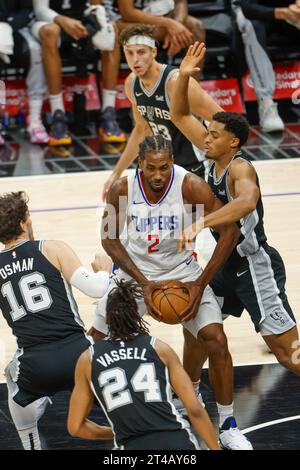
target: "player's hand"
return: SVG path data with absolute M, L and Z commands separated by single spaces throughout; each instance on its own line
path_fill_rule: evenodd
M 171 18 L 167 18 L 168 23 L 167 30 L 168 31 L 167 36 L 163 45 L 165 49 L 169 47 L 169 41 L 168 36 L 172 37 L 172 42 L 174 42 L 175 46 L 180 46 L 180 48 L 188 47 L 192 43 L 193 39 L 193 35 L 191 31 L 179 22 Z M 167 45 L 166 43 L 167 40 Z
M 80 39 L 88 36 L 88 32 L 84 25 L 83 25 L 81 21 L 63 16 L 59 17 L 59 22 L 58 20 L 56 21 L 66 33 L 67 34 L 77 41 L 78 40 Z
M 110 274 L 112 270 L 112 261 L 110 257 L 107 254 L 103 253 L 99 253 L 95 255 L 95 258 L 91 265 L 95 273 L 99 271 L 106 271 Z
M 190 296 L 190 302 L 186 309 L 181 313 L 181 317 L 182 319 L 181 323 L 190 320 L 196 316 L 198 312 L 202 297 L 205 287 L 200 284 L 202 283 L 194 281 L 192 282 L 187 282 L 183 283 L 184 287 L 188 289 Z
M 183 230 L 179 236 L 177 244 L 178 250 L 179 254 L 180 253 L 184 250 L 189 251 L 194 251 L 195 249 L 195 243 L 197 235 L 199 234 L 204 227 L 203 224 L 203 219 L 200 219 L 189 227 L 184 230 Z
M 201 43 L 198 41 L 189 47 L 187 52 L 180 65 L 179 71 L 181 75 L 187 76 L 191 76 L 196 73 L 200 72 L 198 65 L 203 59 L 205 55 L 206 50 L 205 46 L 203 42 Z
M 113 173 L 112 174 L 105 182 L 103 186 L 102 194 L 102 198 L 103 202 L 106 202 L 108 192 L 113 183 L 120 177 L 118 176 Z
M 167 50 L 167 54 L 172 57 L 176 55 L 180 52 L 182 48 L 177 42 L 172 40 L 172 37 L 168 32 L 165 37 L 164 43 L 163 47 Z
M 147 283 L 142 285 L 144 296 L 145 303 L 149 314 L 158 321 L 160 322 L 162 318 L 162 315 L 160 311 L 153 305 L 152 298 L 153 292 L 158 289 L 164 289 L 164 285 L 161 283 L 156 282 L 152 281 L 148 281 Z

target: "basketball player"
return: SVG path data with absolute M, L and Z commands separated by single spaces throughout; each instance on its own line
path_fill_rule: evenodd
M 49 98 L 53 120 L 50 135 L 49 145 L 66 145 L 71 143 L 71 137 L 68 131 L 62 94 L 62 68 L 59 50 L 62 43 L 75 42 L 78 48 L 78 41 L 91 35 L 83 18 L 88 5 L 86 0 L 32 0 L 36 16 L 38 20 L 33 26 L 32 30 L 35 37 L 41 41 L 42 47 L 44 66 L 49 89 Z M 101 50 L 102 75 L 104 87 L 103 91 L 101 121 L 99 132 L 102 140 L 106 142 L 125 142 L 125 135 L 117 123 L 115 108 L 117 91 L 116 91 L 119 69 L 119 45 L 115 39 L 114 26 L 106 21 L 104 8 L 103 10 L 103 23 L 101 27 L 106 33 L 106 47 L 111 50 Z M 101 4 L 101 0 L 89 0 L 89 9 L 92 10 Z M 102 45 L 94 46 L 101 49 Z M 107 45 L 114 42 L 110 47 Z
M 239 232 L 234 224 L 218 227 L 219 239 L 214 254 L 203 272 L 192 253 L 177 253 L 177 234 L 186 210 L 194 210 L 198 204 L 204 205 L 204 212 L 209 213 L 221 207 L 221 203 L 212 193 L 208 185 L 200 178 L 173 163 L 171 142 L 160 135 L 148 137 L 140 144 L 139 159 L 139 169 L 136 173 L 116 181 L 108 193 L 107 208 L 103 218 L 102 245 L 107 253 L 119 267 L 115 274 L 117 278 L 133 279 L 143 287 L 144 299 L 140 299 L 138 305 L 141 316 L 147 311 L 160 321 L 160 314 L 154 306 L 151 299 L 153 291 L 161 286 L 159 282 L 165 280 L 181 280 L 189 290 L 191 301 L 184 315 L 183 328 L 191 332 L 196 341 L 201 337 L 209 351 L 210 371 L 210 379 L 216 398 L 222 426 L 225 422 L 220 439 L 232 440 L 228 446 L 233 449 L 249 448 L 250 444 L 235 426 L 234 434 L 227 425 L 233 415 L 232 392 L 232 362 L 223 328 L 221 311 L 208 283 L 228 257 L 239 238 Z M 105 322 L 107 295 L 98 303 L 93 334 L 97 340 L 107 333 L 107 326 Z M 185 369 L 195 383 L 198 379 L 192 373 L 198 365 L 199 357 L 186 355 L 190 361 L 185 363 Z M 126 218 L 127 226 L 122 234 L 123 223 Z M 113 278 L 109 289 L 115 286 Z M 127 201 L 127 205 L 123 203 L 122 197 Z
M 41 448 L 37 423 L 49 400 L 48 396 L 63 390 L 72 390 L 75 365 L 80 354 L 92 343 L 92 339 L 87 335 L 71 290 L 71 284 L 90 297 L 99 298 L 105 294 L 109 282 L 110 260 L 105 256 L 97 259 L 98 265 L 102 263 L 102 272 L 94 273 L 83 267 L 77 256 L 68 245 L 60 241 L 35 241 L 26 196 L 22 191 L 0 195 L 0 241 L 5 244 L 5 249 L 0 254 L 0 309 L 17 340 L 18 348 L 13 359 L 8 365 L 5 372 L 7 381 L 9 409 L 23 446 L 27 450 Z
M 241 114 L 223 112 L 215 115 L 209 127 L 204 149 L 208 158 L 212 159 L 213 163 L 210 169 L 208 182 L 213 192 L 225 205 L 212 214 L 207 215 L 204 219 L 204 227 L 210 227 L 214 236 L 218 237 L 215 231 L 218 225 L 236 222 L 241 229 L 241 236 L 236 247 L 225 264 L 210 283 L 217 297 L 223 298 L 222 311 L 225 315 L 231 314 L 239 317 L 245 308 L 248 312 L 257 332 L 260 332 L 264 340 L 281 364 L 296 374 L 300 374 L 300 363 L 293 360 L 293 354 L 298 346 L 299 340 L 296 322 L 285 292 L 286 275 L 283 261 L 279 253 L 267 243 L 263 220 L 264 213 L 258 177 L 254 168 L 240 149 L 248 138 L 249 124 Z M 200 45 L 196 42 L 189 50 L 180 67 L 179 79 L 176 85 L 177 100 L 174 104 L 173 115 L 177 125 L 195 145 L 202 145 L 202 139 L 198 139 L 198 134 L 202 129 L 190 113 L 187 97 L 189 77 L 196 68 L 200 55 Z M 179 244 L 182 250 L 187 240 L 185 234 Z
M 121 42 L 128 65 L 132 72 L 125 81 L 125 92 L 132 105 L 132 109 L 135 122 L 135 126 L 128 140 L 127 145 L 109 179 L 105 182 L 102 196 L 104 200 L 111 185 L 121 176 L 123 172 L 136 158 L 138 154 L 138 146 L 146 136 L 160 134 L 166 139 L 172 142 L 174 153 L 175 163 L 200 176 L 204 176 L 203 156 L 175 126 L 170 118 L 170 97 L 173 92 L 174 86 L 178 72 L 176 68 L 157 62 L 156 58 L 157 52 L 154 36 L 154 28 L 149 25 L 135 25 L 124 30 L 121 34 Z M 189 99 L 193 113 L 206 120 L 211 120 L 212 116 L 221 109 L 193 78 L 189 85 Z M 203 125 L 202 135 L 205 135 L 205 129 Z M 206 50 L 203 49 L 202 56 L 203 58 Z
M 188 424 L 175 409 L 171 396 L 171 385 L 186 406 L 192 425 L 210 449 L 220 450 L 214 429 L 206 412 L 196 398 L 191 381 L 182 366 L 175 352 L 165 343 L 149 335 L 147 326 L 139 314 L 136 300 L 142 296 L 142 290 L 133 282 L 125 282 L 121 280 L 109 294 L 107 301 L 107 322 L 109 333 L 106 338 L 92 346 L 79 357 L 75 373 L 75 387 L 71 396 L 68 420 L 68 429 L 72 435 L 87 439 L 101 439 L 107 437 L 107 430 L 87 419 L 95 396 L 111 424 L 114 435 L 115 449 L 123 449 L 127 450 L 146 449 L 164 450 L 169 449 L 194 450 L 199 448 L 196 439 L 191 433 Z

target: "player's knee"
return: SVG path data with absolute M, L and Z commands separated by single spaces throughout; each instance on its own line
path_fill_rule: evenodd
M 287 351 L 281 350 L 279 351 L 275 351 L 274 354 L 275 354 L 278 361 L 282 366 L 300 375 L 300 362 L 296 361 L 293 360 L 293 355 L 289 354 Z
M 61 33 L 60 27 L 54 23 L 50 24 L 48 24 L 42 27 L 39 34 L 43 44 L 48 45 L 56 45 L 58 40 L 60 36 L 60 31 Z
M 214 354 L 225 357 L 228 353 L 228 347 L 227 338 L 223 330 L 219 329 L 210 334 L 205 334 L 202 338 L 205 344 L 205 347 L 209 356 L 213 355 Z

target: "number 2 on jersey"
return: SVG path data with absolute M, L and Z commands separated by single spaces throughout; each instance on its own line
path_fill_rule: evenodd
M 154 248 L 159 245 L 159 236 L 157 234 L 153 235 L 154 234 L 148 234 L 148 241 L 150 241 L 154 240 L 148 247 L 148 253 L 152 253 L 159 252 L 159 249 Z

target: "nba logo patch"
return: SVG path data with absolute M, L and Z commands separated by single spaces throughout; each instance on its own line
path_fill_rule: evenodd
M 14 252 L 13 250 L 12 255 L 15 260 L 16 256 L 17 256 L 15 251 Z

